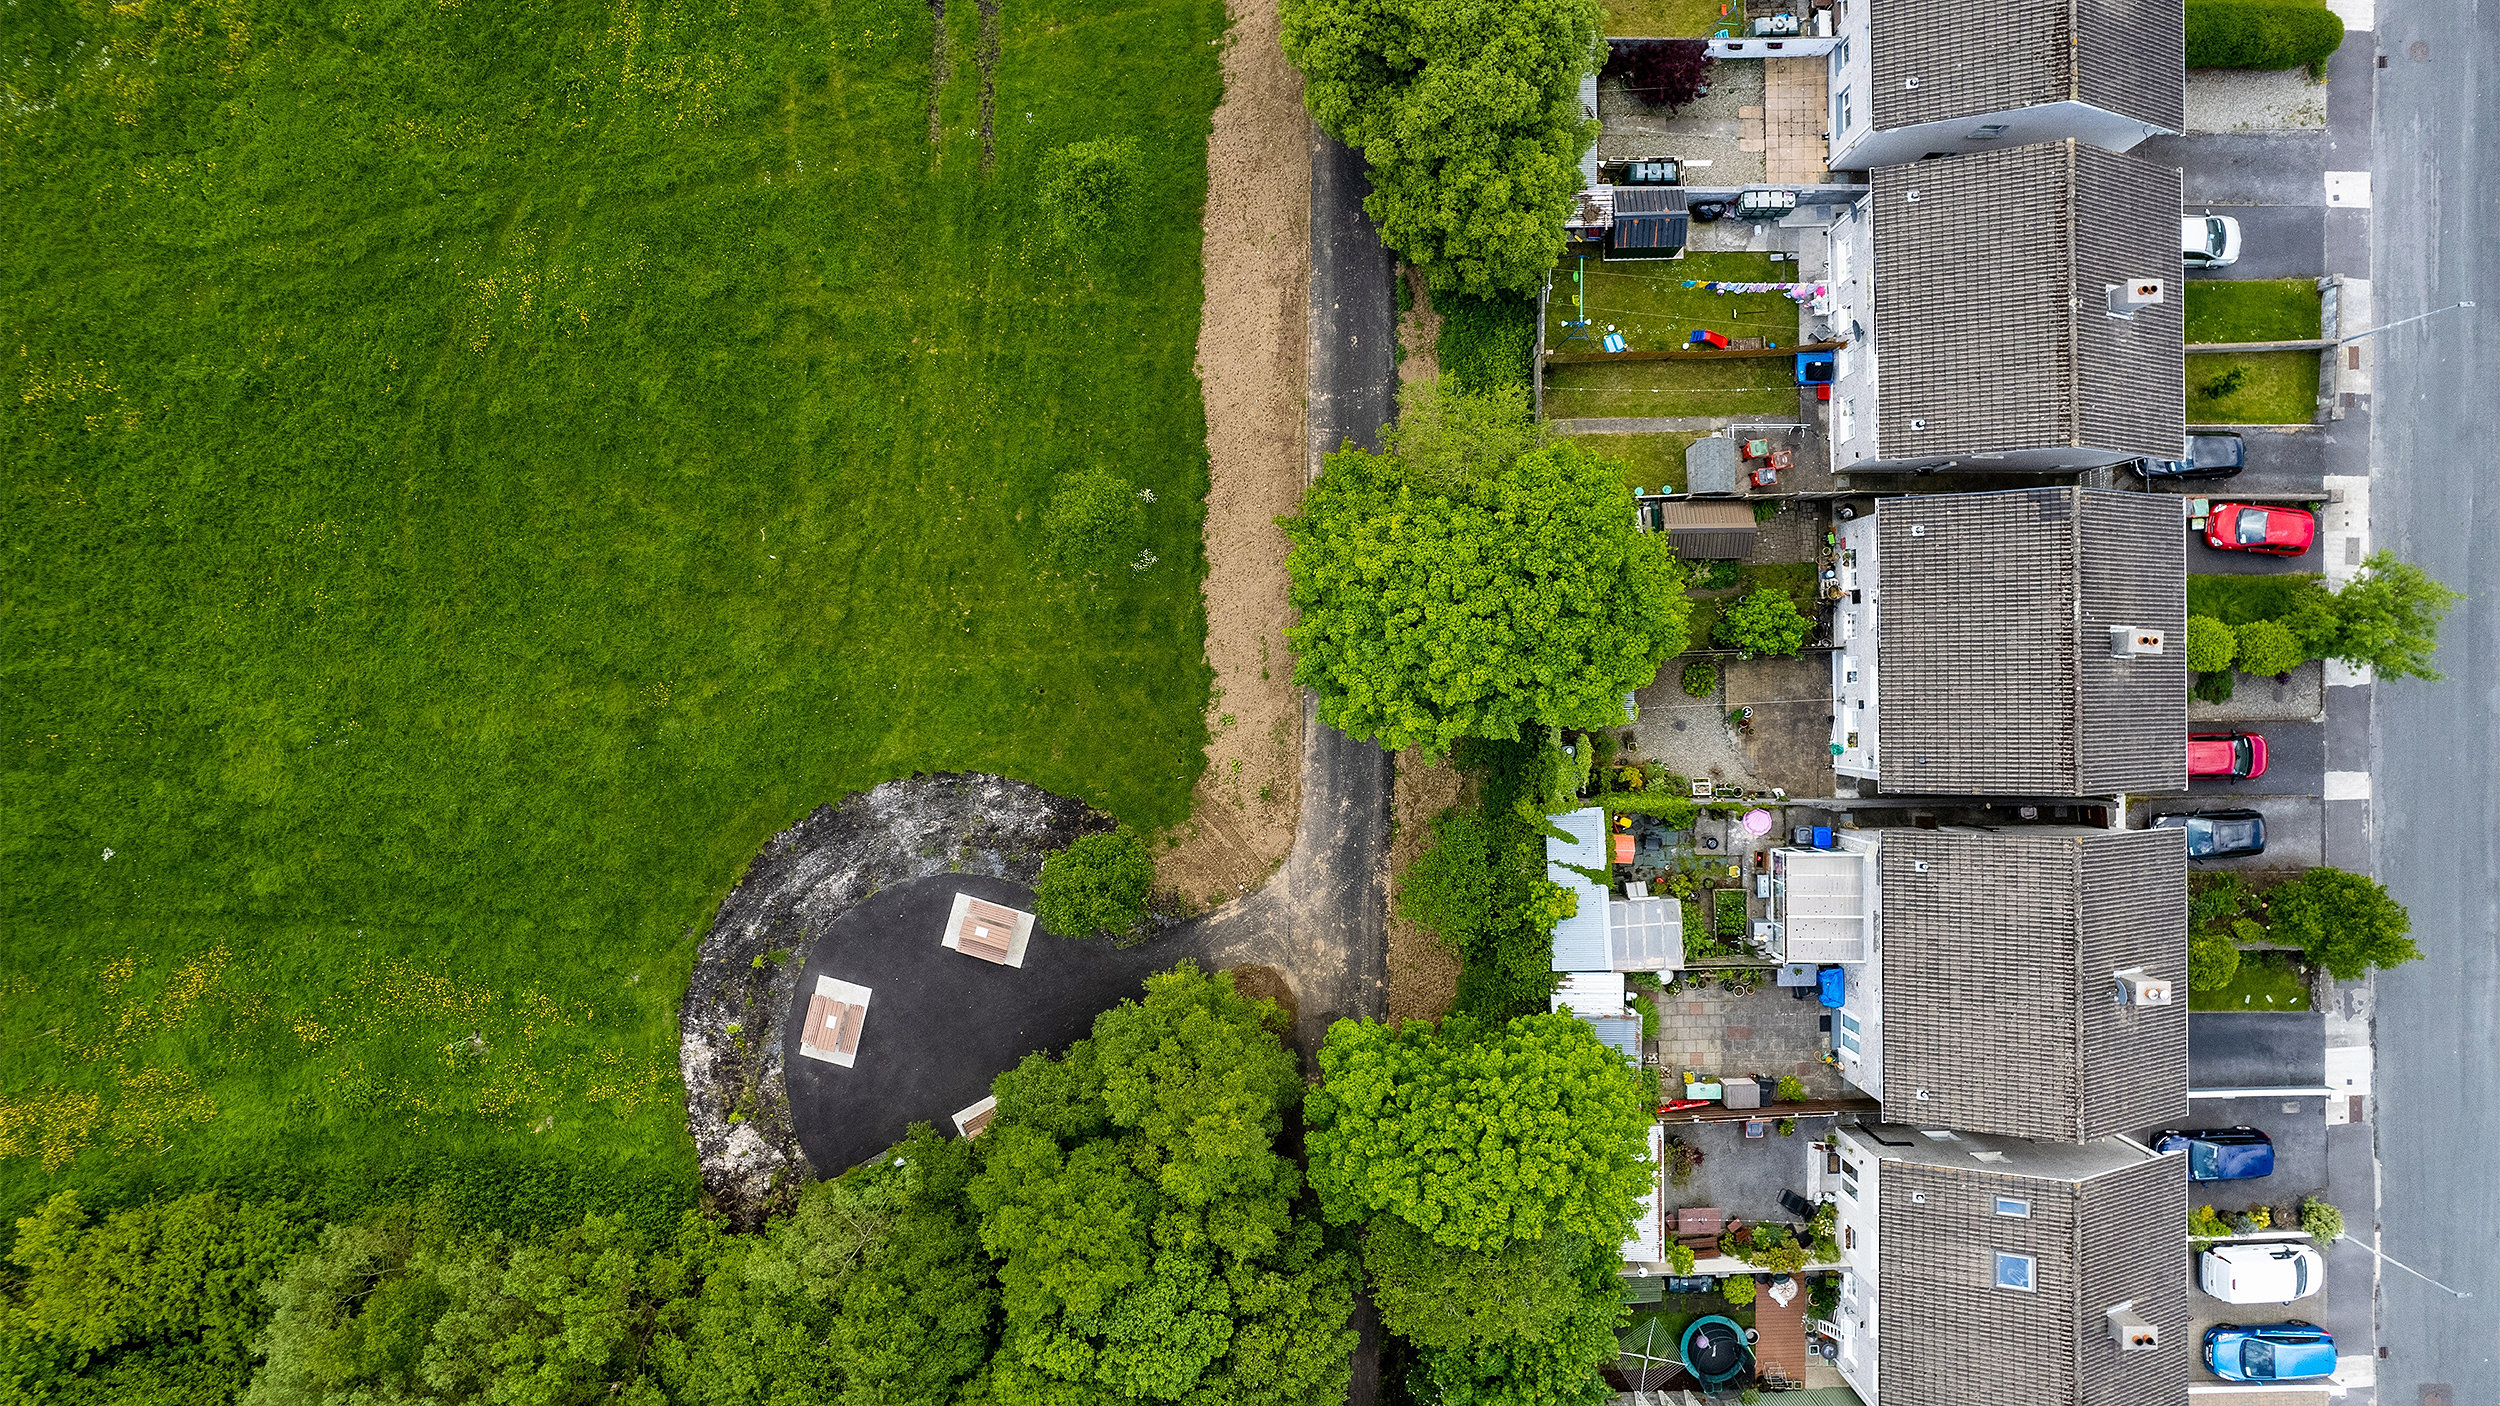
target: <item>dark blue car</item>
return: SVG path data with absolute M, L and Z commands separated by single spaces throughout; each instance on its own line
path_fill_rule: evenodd
M 2208 1329 L 2203 1339 L 2207 1366 L 2216 1375 L 2232 1382 L 2268 1382 L 2330 1377 L 2336 1369 L 2337 1355 L 2332 1335 L 2306 1322 L 2288 1321 L 2274 1324 L 2221 1324 Z
M 2200 1182 L 2258 1178 L 2272 1174 L 2275 1154 L 2268 1134 L 2251 1126 L 2217 1129 L 2167 1130 L 2158 1135 L 2153 1146 L 2157 1153 L 2186 1150 L 2190 1180 Z

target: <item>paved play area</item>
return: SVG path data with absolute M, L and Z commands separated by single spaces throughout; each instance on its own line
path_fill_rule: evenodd
M 786 1078 L 795 1128 L 811 1163 L 826 1176 L 873 1157 L 900 1139 L 915 1120 L 946 1126 L 955 1110 L 966 1124 L 981 1118 L 992 1078 L 1035 1051 L 1056 1051 L 1089 1034 L 1096 1015 L 1125 998 L 1141 995 L 1144 977 L 1191 956 L 1210 966 L 1189 929 L 1134 948 L 1065 939 L 1031 923 L 1031 890 L 1007 880 L 943 874 L 882 890 L 842 915 L 814 943 L 799 989 L 812 997 L 787 1028 Z M 851 992 L 865 1017 L 851 1049 L 830 1060 L 807 1046 L 821 1039 L 820 1023 Z M 979 950 L 959 950 L 968 936 Z

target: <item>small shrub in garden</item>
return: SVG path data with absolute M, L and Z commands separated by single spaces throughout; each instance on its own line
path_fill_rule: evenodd
M 1113 832 L 1085 836 L 1045 860 L 1035 890 L 1036 915 L 1042 926 L 1064 937 L 1085 937 L 1105 932 L 1117 938 L 1134 933 L 1145 919 L 1154 875 L 1153 859 L 1143 841 L 1125 827 Z
M 2212 991 L 2224 988 L 2234 979 L 2242 961 L 2240 949 L 2228 938 L 2207 934 L 2194 937 L 2190 940 L 2188 958 L 2189 983 L 2193 991 Z
M 2209 616 L 2191 615 L 2186 621 L 2186 667 L 2191 671 L 2209 673 L 2228 669 L 2236 655 L 2237 641 L 2230 627 L 2220 620 Z
M 1144 504 L 1130 484 L 1117 475 L 1101 468 L 1085 468 L 1061 476 L 1041 517 L 1046 552 L 1053 566 L 1068 574 L 1100 574 L 1130 563 L 1137 553 L 1144 534 Z
M 1713 62 L 1705 40 L 1672 39 L 1652 41 L 1619 41 L 1613 44 L 1606 68 L 1622 75 L 1626 88 L 1647 107 L 1671 109 L 1686 105 L 1699 96 Z
M 2191 68 L 2232 68 L 2272 70 L 2307 67 L 2317 72 L 2343 42 L 2343 21 L 2324 7 L 2293 3 L 2258 3 L 2254 0 L 2191 0 L 2185 11 L 2186 67 Z
M 1718 672 L 1715 665 L 1707 661 L 1694 661 L 1686 666 L 1682 675 L 1682 688 L 1688 695 L 1698 698 L 1708 697 L 1715 691 L 1718 681 Z
M 2191 687 L 2191 695 L 2200 700 L 2217 704 L 2229 702 L 2235 693 L 2236 675 L 2228 670 L 2199 674 Z
M 1801 1080 L 1791 1074 L 1778 1077 L 1774 1098 L 1775 1102 L 1793 1103 L 1807 1101 L 1808 1094 Z
M 1083 251 L 1101 244 L 1124 212 L 1135 180 L 1139 156 L 1138 144 L 1132 137 L 1074 142 L 1055 149 L 1043 158 L 1035 194 L 1055 239 L 1066 248 Z
M 2245 384 L 2249 374 L 2249 367 L 2243 363 L 2234 363 L 2227 369 L 2206 379 L 2201 388 L 2205 396 L 2211 399 L 2221 399 L 2235 392 Z
M 2341 1235 L 2344 1229 L 2344 1217 L 2338 1208 L 2315 1197 L 2303 1199 L 2300 1208 L 2300 1228 L 2323 1246 Z
M 1686 1246 L 1679 1244 L 1668 1247 L 1668 1263 L 1671 1273 L 1681 1276 L 1689 1276 L 1693 1271 L 1696 1261 L 1695 1251 Z
M 1720 1292 L 1725 1301 L 1733 1307 L 1742 1307 L 1750 1305 L 1755 1301 L 1758 1287 L 1752 1275 L 1734 1275 L 1723 1278 L 1720 1283 Z
M 2236 639 L 2239 670 L 2257 676 L 2280 676 L 2306 662 L 2310 656 L 2298 637 L 2282 622 L 2271 620 L 2258 620 L 2239 626 Z
M 1719 615 L 1712 629 L 1713 639 L 1725 647 L 1751 654 L 1786 657 L 1797 655 L 1813 626 L 1784 591 L 1765 587 L 1742 597 Z

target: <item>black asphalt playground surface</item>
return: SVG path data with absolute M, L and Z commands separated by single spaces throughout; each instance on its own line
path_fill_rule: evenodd
M 1035 927 L 1021 969 L 1002 966 L 941 947 L 946 917 L 957 892 L 1032 912 L 1032 891 L 1019 884 L 981 876 L 944 875 L 899 885 L 861 901 L 815 940 L 783 1038 L 793 1125 L 812 1164 L 826 1177 L 870 1159 L 899 1141 L 914 1121 L 929 1121 L 951 1136 L 948 1115 L 985 1097 L 995 1076 L 1036 1051 L 1058 1052 L 1089 1033 L 1097 1014 L 1141 993 L 1144 977 L 1197 954 L 1187 928 L 1134 948 L 1066 939 Z M 848 1068 L 800 1055 L 798 1033 L 821 974 L 868 987 L 872 993 L 855 1065 Z

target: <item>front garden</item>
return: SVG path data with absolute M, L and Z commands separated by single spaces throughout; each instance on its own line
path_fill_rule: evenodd
M 2235 280 L 2207 279 L 2188 282 L 2184 287 L 2186 339 L 2188 345 L 2316 339 L 2322 335 L 2322 293 L 2313 279 Z
M 2187 424 L 2310 424 L 2318 418 L 2319 351 L 2280 351 L 2189 354 L 2185 359 Z

